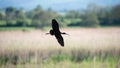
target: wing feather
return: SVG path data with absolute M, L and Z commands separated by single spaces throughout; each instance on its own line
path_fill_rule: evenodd
M 61 46 L 64 46 L 64 41 L 63 37 L 59 34 L 60 35 L 55 35 L 56 38 L 58 42 Z
M 52 27 L 54 31 L 59 31 L 59 25 L 55 19 L 53 19 L 52 22 Z

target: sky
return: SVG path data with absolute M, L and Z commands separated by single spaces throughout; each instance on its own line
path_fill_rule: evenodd
M 120 0 L 0 0 L 0 8 L 4 8 L 10 6 L 12 6 L 18 8 L 24 8 L 25 10 L 29 10 L 33 9 L 38 5 L 40 5 L 44 8 L 42 9 L 46 9 L 50 8 L 54 10 L 59 10 L 57 11 L 62 10 L 73 10 L 82 9 L 86 8 L 88 4 L 93 3 L 104 6 L 112 6 L 118 4 L 120 4 Z

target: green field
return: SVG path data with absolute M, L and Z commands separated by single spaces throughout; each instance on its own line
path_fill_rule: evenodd
M 63 31 L 69 34 L 70 34 L 70 36 L 64 35 L 65 47 L 61 47 L 57 42 L 54 36 L 46 35 L 44 34 L 48 32 L 48 30 L 36 30 L 32 28 L 33 30 L 30 29 L 30 31 L 17 30 L 13 31 L 14 30 L 3 31 L 5 30 L 0 31 L 0 68 L 120 68 L 120 28 L 116 27 L 112 27 L 108 28 L 75 28 L 61 29 L 61 31 Z

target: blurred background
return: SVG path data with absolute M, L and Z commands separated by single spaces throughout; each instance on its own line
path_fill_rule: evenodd
M 80 27 L 83 26 L 90 27 L 107 26 L 119 26 L 120 24 L 120 15 L 119 17 L 120 11 L 120 1 L 118 0 L 113 1 L 113 0 L 106 1 L 102 0 L 101 1 L 93 0 L 85 0 L 87 1 L 81 0 L 64 0 L 66 1 L 60 0 L 61 1 L 52 0 L 48 2 L 48 0 L 40 0 L 42 1 L 36 0 L 30 0 L 32 1 L 27 0 L 23 1 L 19 0 L 0 0 L 0 26 L 3 27 L 29 27 L 42 28 L 46 27 L 51 26 L 51 19 L 55 18 L 56 19 L 60 22 L 61 26 L 68 27 L 73 26 L 77 27 L 76 26 Z
M 120 0 L 66 0 L 0 0 L 0 67 L 3 68 L 9 67 L 10 68 L 14 68 L 12 67 L 19 68 L 49 68 L 61 68 L 59 67 L 66 68 L 116 68 L 120 68 Z M 51 21 L 52 19 L 56 19 L 58 21 L 61 31 L 68 33 L 71 36 L 62 36 L 64 37 L 65 47 L 61 47 L 57 42 L 55 36 L 45 35 L 51 28 Z

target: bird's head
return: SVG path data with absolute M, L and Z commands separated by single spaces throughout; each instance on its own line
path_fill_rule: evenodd
M 51 28 L 50 33 L 52 35 L 54 35 L 54 32 Z

